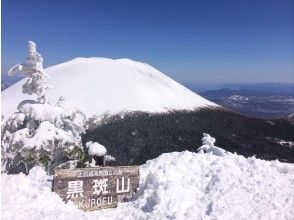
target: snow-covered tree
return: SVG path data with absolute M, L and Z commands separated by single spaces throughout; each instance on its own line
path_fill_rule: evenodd
M 26 82 L 25 83 L 22 87 L 23 89 L 23 93 L 29 95 L 36 94 L 40 103 L 45 103 L 46 101 L 46 91 L 48 88 L 46 81 L 46 75 L 43 69 L 43 59 L 41 55 L 37 52 L 37 48 L 35 43 L 29 40 L 28 45 L 28 56 L 27 61 L 21 64 L 18 64 L 11 68 L 8 73 L 9 75 L 13 75 L 16 73 L 20 72 L 24 74 L 26 78 Z
M 56 166 L 69 160 L 75 160 L 83 158 L 83 150 L 80 133 L 81 135 L 84 131 L 84 126 L 85 116 L 78 110 L 66 111 L 58 106 L 48 104 L 32 103 L 27 103 L 25 102 L 18 106 L 18 111 L 13 114 L 4 122 L 2 136 L 2 148 L 3 154 L 2 160 L 8 172 L 17 172 L 25 166 L 26 171 L 36 165 L 42 165 L 49 172 Z
M 88 155 L 90 156 L 91 161 L 92 162 L 86 165 L 90 167 L 94 167 L 98 166 L 96 164 L 95 158 L 97 159 L 102 158 L 102 164 L 104 165 L 108 162 L 115 161 L 115 158 L 112 156 L 107 154 L 107 149 L 102 145 L 96 142 L 94 142 L 90 141 L 86 143 L 86 147 L 88 151 Z M 101 167 L 101 164 L 100 165 Z
M 38 100 L 24 100 L 17 106 L 17 111 L 10 116 L 6 121 L 2 122 L 1 144 L 2 162 L 2 172 L 4 170 L 11 173 L 26 172 L 32 167 L 36 165 L 40 165 L 46 168 L 47 172 L 51 172 L 56 167 L 71 161 L 76 165 L 78 161 L 83 159 L 84 155 L 81 138 L 81 134 L 85 131 L 86 116 L 78 109 L 65 110 L 61 107 L 64 99 L 62 96 L 56 104 L 51 104 L 46 101 L 46 91 L 48 87 L 45 80 L 45 74 L 43 68 L 43 61 L 42 57 L 36 50 L 36 44 L 30 40 L 28 45 L 29 53 L 27 62 L 14 66 L 9 72 L 10 75 L 20 71 L 24 73 L 26 80 L 23 86 L 23 93 L 31 95 L 36 94 Z
M 208 134 L 207 133 L 203 133 L 202 144 L 202 146 L 198 148 L 199 153 L 207 153 L 212 154 L 218 156 L 224 156 L 227 152 L 225 150 L 214 145 L 216 140 Z

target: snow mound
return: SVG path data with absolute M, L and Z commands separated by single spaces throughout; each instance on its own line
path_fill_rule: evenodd
M 75 208 L 72 203 L 64 204 L 56 193 L 51 192 L 49 178 L 41 168 L 33 168 L 27 177 L 23 174 L 15 175 L 2 174 L 1 192 L 2 208 L 2 219 L 104 219 L 197 219 L 294 219 L 294 213 L 294 164 L 281 163 L 277 161 L 266 161 L 253 158 L 247 158 L 233 154 L 226 154 L 222 156 L 194 153 L 185 151 L 164 154 L 153 160 L 149 161 L 140 167 L 140 187 L 137 193 L 131 201 L 121 204 L 115 209 L 110 209 L 86 213 Z
M 100 157 L 106 155 L 107 151 L 105 147 L 102 145 L 96 142 L 92 143 L 93 142 L 87 142 L 86 145 L 88 148 L 88 154 L 92 156 L 96 156 Z
M 125 111 L 132 111 L 163 112 L 172 109 L 178 110 L 187 109 L 193 109 L 203 107 L 216 107 L 219 106 L 205 99 L 171 79 L 150 65 L 126 59 L 88 58 L 76 58 L 76 59 L 57 65 L 47 68 L 43 71 L 49 76 L 47 82 L 52 87 L 48 91 L 48 100 L 54 103 L 59 99 L 61 95 L 65 98 L 64 108 L 80 108 L 87 116 L 98 115 L 105 113 L 117 113 Z M 22 94 L 23 79 L 2 92 L 2 114 L 6 117 L 10 116 L 16 110 L 17 106 L 22 100 L 31 99 L 28 95 Z

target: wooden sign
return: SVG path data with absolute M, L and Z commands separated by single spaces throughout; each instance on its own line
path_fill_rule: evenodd
M 72 201 L 81 209 L 85 211 L 116 207 L 119 202 L 127 200 L 134 194 L 139 186 L 139 166 L 119 166 L 117 167 L 105 167 L 89 168 L 69 170 L 70 169 L 61 169 L 55 170 L 53 178 L 53 189 L 65 202 Z

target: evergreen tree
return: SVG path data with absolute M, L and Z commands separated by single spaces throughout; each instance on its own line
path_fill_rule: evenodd
M 87 121 L 85 116 L 79 109 L 65 110 L 61 107 L 64 98 L 62 97 L 58 100 L 56 104 L 52 104 L 48 103 L 46 93 L 48 86 L 46 82 L 46 75 L 43 66 L 43 57 L 37 52 L 35 43 L 29 40 L 28 45 L 28 57 L 26 62 L 15 66 L 9 70 L 9 76 L 19 72 L 23 73 L 26 79 L 21 91 L 25 94 L 36 95 L 38 100 L 24 100 L 17 106 L 17 111 L 10 116 L 6 121 L 2 120 L 1 146 L 2 160 L 2 170 L 10 173 L 25 172 L 27 173 L 29 169 L 36 165 L 41 165 L 50 173 L 55 167 L 60 166 L 69 165 L 73 167 L 77 166 L 77 162 L 83 159 L 84 154 L 80 135 L 85 132 L 85 122 Z

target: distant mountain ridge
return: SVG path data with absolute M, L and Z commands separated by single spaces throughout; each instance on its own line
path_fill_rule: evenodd
M 249 90 L 257 92 L 263 92 L 273 94 L 287 94 L 294 95 L 294 82 L 268 82 L 266 83 L 185 83 L 186 86 L 192 90 L 197 92 L 198 93 L 202 93 L 208 91 L 225 89 L 238 90 Z
M 280 118 L 287 117 L 289 114 L 294 113 L 294 91 L 285 93 L 285 91 L 258 91 L 247 89 L 235 89 L 225 88 L 227 89 L 211 90 L 207 91 L 200 94 L 204 97 L 224 107 L 234 111 L 251 117 L 267 119 Z

